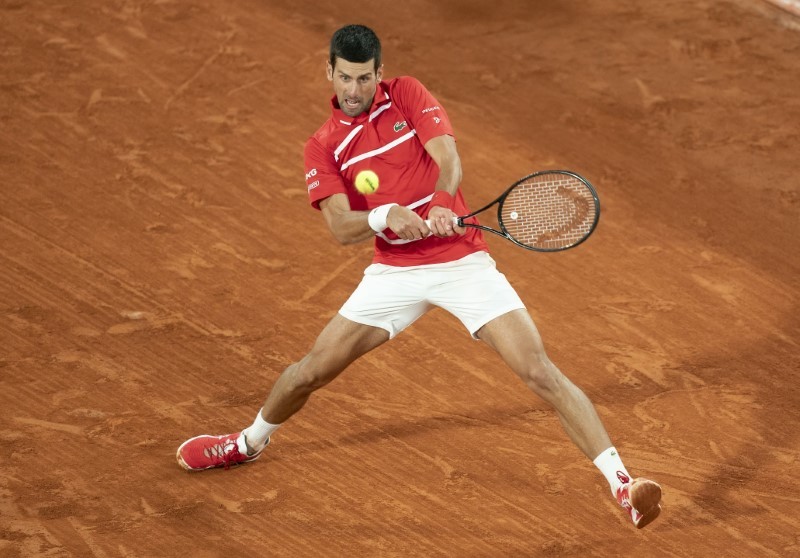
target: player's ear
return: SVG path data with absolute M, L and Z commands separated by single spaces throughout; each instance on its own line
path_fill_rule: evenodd
M 376 80 L 379 84 L 382 79 L 383 73 L 383 64 L 381 64 L 377 70 L 376 73 Z
M 327 78 L 329 81 L 333 81 L 333 67 L 330 62 L 330 60 L 326 60 L 326 74 Z

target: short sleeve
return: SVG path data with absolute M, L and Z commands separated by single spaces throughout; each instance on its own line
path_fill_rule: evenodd
M 399 77 L 395 81 L 392 93 L 392 100 L 409 121 L 409 125 L 415 130 L 419 139 L 423 145 L 430 139 L 443 135 L 454 135 L 451 123 L 443 107 L 433 95 L 414 77 Z
M 316 138 L 312 137 L 306 143 L 304 150 L 304 161 L 307 189 L 310 203 L 314 208 L 319 209 L 319 203 L 326 198 L 337 193 L 347 194 L 347 189 L 331 153 L 322 146 Z

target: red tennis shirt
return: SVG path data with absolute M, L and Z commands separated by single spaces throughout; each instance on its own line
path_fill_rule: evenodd
M 370 110 L 354 118 L 341 112 L 335 95 L 332 100 L 332 116 L 307 142 L 304 151 L 306 179 L 311 205 L 319 210 L 319 202 L 336 193 L 347 194 L 352 210 L 368 210 L 387 203 L 396 203 L 408 207 L 425 218 L 439 175 L 439 167 L 424 148 L 426 141 L 441 135 L 453 135 L 452 127 L 445 111 L 429 91 L 415 78 L 400 77 L 379 83 Z M 397 266 L 410 266 L 449 262 L 478 251 L 489 251 L 480 229 L 468 228 L 466 234 L 445 238 L 432 236 L 416 241 L 400 240 L 389 228 L 377 234 L 373 262 Z M 374 171 L 379 176 L 379 189 L 369 196 L 359 193 L 354 185 L 356 175 L 365 168 Z M 458 216 L 469 213 L 460 189 L 456 192 L 453 210 Z

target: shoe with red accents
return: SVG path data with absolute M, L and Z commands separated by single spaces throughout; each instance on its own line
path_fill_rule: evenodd
M 637 478 L 631 481 L 623 475 L 619 478 L 625 482 L 617 489 L 616 497 L 619 504 L 628 511 L 636 528 L 640 529 L 648 525 L 658 517 L 661 511 L 661 486 L 652 481 L 644 478 Z
M 228 469 L 232 466 L 252 461 L 258 458 L 269 443 L 269 438 L 265 445 L 257 451 L 250 450 L 240 432 L 232 434 L 219 436 L 203 435 L 192 438 L 181 444 L 177 451 L 176 457 L 179 465 L 190 472 L 222 467 Z

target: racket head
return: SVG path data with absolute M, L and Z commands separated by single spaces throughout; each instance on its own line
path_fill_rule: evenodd
M 515 244 L 530 250 L 545 252 L 560 251 L 575 247 L 585 241 L 596 228 L 600 214 L 600 203 L 595 189 L 585 178 L 571 171 L 561 170 L 547 170 L 533 173 L 515 182 L 500 198 L 497 213 L 498 223 L 504 235 Z

